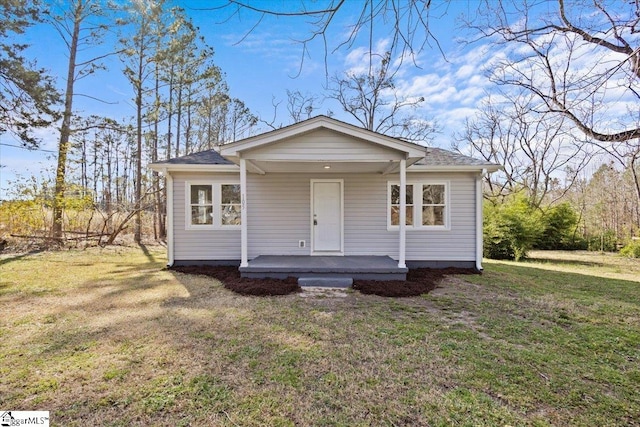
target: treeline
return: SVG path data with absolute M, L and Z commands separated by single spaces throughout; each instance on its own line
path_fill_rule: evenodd
M 455 149 L 503 166 L 502 170 L 485 177 L 485 220 L 484 239 L 486 256 L 501 259 L 522 259 L 532 249 L 586 250 L 615 251 L 628 244 L 634 244 L 633 238 L 640 236 L 640 141 L 602 142 L 588 138 L 577 129 L 573 121 L 555 113 L 542 111 L 538 99 L 519 90 L 513 91 L 503 90 L 499 98 L 488 98 L 473 118 L 467 120 L 465 130 L 456 135 Z
M 10 46 L 17 53 L 19 47 L 10 41 L 35 25 L 53 27 L 68 50 L 69 64 L 64 91 L 58 92 L 44 70 L 27 69 L 31 61 L 18 56 L 15 66 L 6 68 L 15 75 L 2 77 L 17 88 L 34 86 L 32 93 L 18 94 L 18 90 L 9 91 L 3 85 L 2 99 L 15 98 L 16 104 L 30 97 L 39 102 L 22 102 L 20 111 L 29 111 L 16 126 L 11 126 L 10 116 L 3 121 L 2 131 L 11 132 L 27 146 L 37 147 L 38 142 L 33 135 L 35 129 L 60 123 L 60 139 L 57 152 L 58 166 L 54 176 L 20 178 L 13 183 L 0 211 L 4 233 L 32 236 L 62 242 L 82 233 L 112 242 L 123 230 L 133 229 L 134 239 L 139 242 L 144 234 L 161 240 L 165 233 L 165 199 L 163 178 L 147 170 L 147 163 L 211 148 L 250 135 L 258 121 L 242 101 L 232 96 L 221 69 L 213 61 L 214 54 L 184 10 L 166 1 L 140 1 L 106 5 L 96 0 L 74 0 L 69 2 L 45 4 L 38 2 L 0 2 L 4 21 L 0 32 L 5 62 L 17 56 L 6 54 Z M 130 85 L 134 116 L 126 118 L 82 115 L 75 110 L 76 83 L 84 78 L 97 80 L 102 72 L 120 73 Z M 100 93 L 84 92 L 83 97 L 100 98 Z
M 489 197 L 484 208 L 484 253 L 488 258 L 521 260 L 533 249 L 550 250 L 582 250 L 614 252 L 618 251 L 627 256 L 640 258 L 640 211 L 633 175 L 629 170 L 618 170 L 611 164 L 602 164 L 590 178 L 575 179 L 570 189 L 556 189 L 550 192 L 550 198 L 556 193 L 562 193 L 553 203 L 535 203 L 535 199 L 528 195 L 526 190 L 512 192 L 501 198 Z

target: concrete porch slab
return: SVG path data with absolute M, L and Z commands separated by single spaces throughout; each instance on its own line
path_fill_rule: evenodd
M 346 278 L 366 280 L 406 280 L 407 268 L 399 268 L 397 262 L 388 256 L 285 256 L 261 255 L 248 262 L 248 266 L 239 268 L 242 277 L 259 278 L 272 277 L 270 278 L 303 277 L 326 278 Z

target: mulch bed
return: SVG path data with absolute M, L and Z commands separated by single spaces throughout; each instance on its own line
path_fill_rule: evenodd
M 365 294 L 373 294 L 386 297 L 407 297 L 418 296 L 429 292 L 436 288 L 439 283 L 445 276 L 459 274 L 475 274 L 478 272 L 474 269 L 452 268 L 439 269 L 425 268 L 409 269 L 406 281 L 383 281 L 361 280 L 354 280 L 353 288 Z
M 237 266 L 215 266 L 200 265 L 196 266 L 177 266 L 171 267 L 171 270 L 189 274 L 199 274 L 213 277 L 219 280 L 223 285 L 226 288 L 242 295 L 269 296 L 285 295 L 301 291 L 301 287 L 297 284 L 297 278 L 291 277 L 284 279 L 253 279 L 240 277 L 240 273 Z
M 296 278 L 292 277 L 285 279 L 259 279 L 241 278 L 237 266 L 212 266 L 200 265 L 198 266 L 175 266 L 170 269 L 183 273 L 206 275 L 217 279 L 228 289 L 243 295 L 268 296 L 285 295 L 301 291 Z M 386 297 L 409 297 L 425 294 L 435 289 L 440 281 L 447 275 L 472 274 L 478 274 L 474 269 L 451 268 L 441 269 L 420 268 L 408 270 L 407 281 L 386 281 L 354 280 L 353 288 L 365 294 L 373 294 Z

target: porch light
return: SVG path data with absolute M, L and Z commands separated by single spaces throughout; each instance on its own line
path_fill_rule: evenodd
M 322 167 L 325 169 L 330 169 L 331 167 L 330 165 L 326 164 Z

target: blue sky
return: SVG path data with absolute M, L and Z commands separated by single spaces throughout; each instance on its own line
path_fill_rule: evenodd
M 276 123 L 289 124 L 286 107 L 286 90 L 299 91 L 323 98 L 326 81 L 323 46 L 319 40 L 311 44 L 300 70 L 302 47 L 295 40 L 307 37 L 310 27 L 307 19 L 268 17 L 247 35 L 258 17 L 247 12 L 226 20 L 228 13 L 197 9 L 223 1 L 208 2 L 192 0 L 180 2 L 199 28 L 207 43 L 215 49 L 214 62 L 225 72 L 231 95 L 244 101 L 253 112 L 268 121 L 272 120 L 274 112 L 272 101 L 280 102 Z M 414 58 L 418 67 L 406 62 L 397 76 L 396 82 L 401 94 L 408 96 L 424 96 L 426 101 L 417 114 L 436 120 L 442 130 L 432 145 L 449 148 L 453 133 L 463 130 L 465 118 L 472 116 L 491 87 L 482 70 L 485 64 L 500 54 L 481 42 L 465 47 L 454 39 L 463 34 L 456 24 L 456 17 L 473 7 L 474 1 L 455 1 L 437 7 L 430 21 L 432 31 L 437 38 L 444 55 L 432 43 Z M 121 73 L 122 65 L 114 58 L 106 63 L 108 70 L 81 81 L 77 86 L 77 93 L 90 95 L 110 102 L 105 104 L 80 95 L 75 98 L 75 110 L 87 114 L 109 115 L 116 118 L 133 116 L 132 89 Z M 18 175 L 51 178 L 55 173 L 55 152 L 59 135 L 53 128 L 39 132 L 42 142 L 40 151 L 29 151 L 0 144 L 0 199 L 5 198 L 9 183 Z M 40 25 L 28 31 L 23 41 L 32 45 L 28 52 L 43 67 L 49 69 L 56 78 L 59 87 L 63 89 L 67 60 L 60 38 L 50 26 Z M 351 47 L 328 53 L 327 66 L 329 75 L 362 66 L 367 48 L 367 37 L 360 37 Z M 328 35 L 330 47 L 344 38 L 359 9 L 360 1 L 348 0 L 346 8 L 337 15 Z M 354 122 L 334 103 L 324 99 L 316 114 L 332 110 L 338 119 Z M 383 51 L 388 40 L 386 31 L 379 31 L 374 37 L 374 43 Z M 286 7 L 297 0 L 281 0 L 264 4 Z M 6 134 L 0 137 L 3 144 L 18 144 Z

